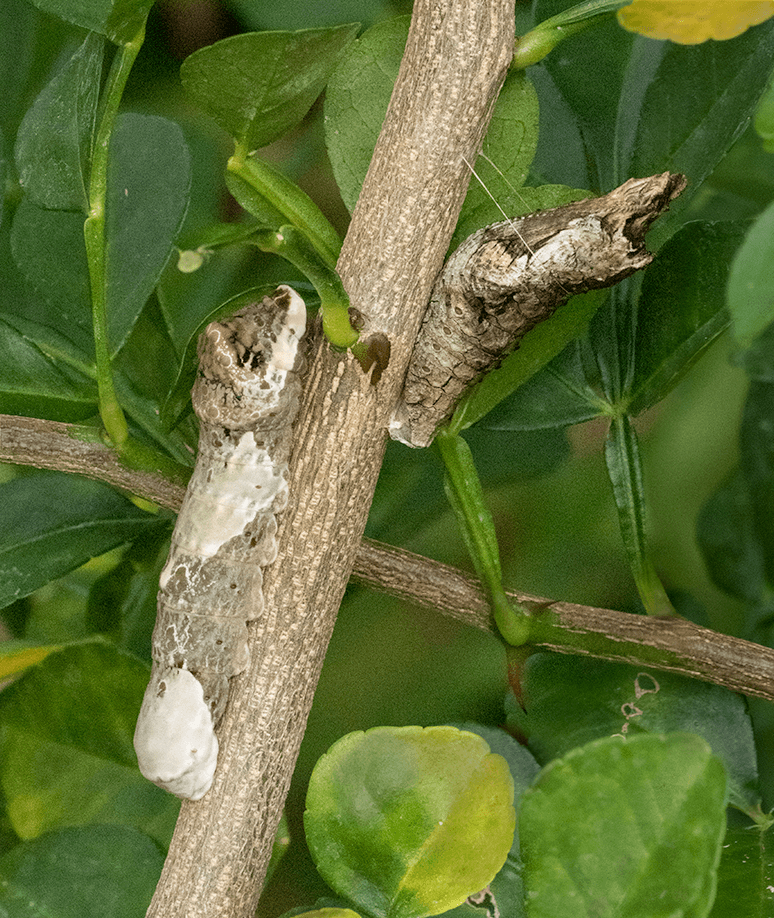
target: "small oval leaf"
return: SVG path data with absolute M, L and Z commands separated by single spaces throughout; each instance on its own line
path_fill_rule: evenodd
M 411 727 L 380 727 L 344 736 L 318 761 L 309 784 L 305 825 L 308 845 L 319 871 L 332 888 L 371 915 L 387 918 L 417 918 L 441 913 L 461 904 L 470 895 L 484 888 L 504 864 L 514 836 L 513 782 L 505 759 L 492 753 L 482 737 L 447 726 L 423 728 Z
M 608 737 L 571 751 L 564 759 L 550 763 L 523 797 L 518 820 L 525 868 L 526 897 L 530 918 L 566 918 L 570 915 L 637 918 L 706 918 L 714 897 L 717 869 L 725 827 L 725 776 L 723 766 L 700 737 L 683 733 L 622 738 Z

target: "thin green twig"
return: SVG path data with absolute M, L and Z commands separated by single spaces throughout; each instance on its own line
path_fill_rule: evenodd
M 121 100 L 129 74 L 144 40 L 145 28 L 144 23 L 130 43 L 118 47 L 105 87 L 100 120 L 93 149 L 89 187 L 89 214 L 84 224 L 84 236 L 91 287 L 95 354 L 100 414 L 107 434 L 114 446 L 121 450 L 127 442 L 128 428 L 125 416 L 116 394 L 112 373 L 107 311 L 105 216 L 108 166 L 110 144 Z

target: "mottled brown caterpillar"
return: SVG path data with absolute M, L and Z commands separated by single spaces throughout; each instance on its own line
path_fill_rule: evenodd
M 241 310 L 228 321 L 211 323 L 199 340 L 199 374 L 192 393 L 193 407 L 201 423 L 197 461 L 174 530 L 169 558 L 161 574 L 156 624 L 153 635 L 153 667 L 133 738 L 140 770 L 150 780 L 180 797 L 198 800 L 210 789 L 217 761 L 218 743 L 214 730 L 227 704 L 229 679 L 248 667 L 247 621 L 258 617 L 263 610 L 262 568 L 276 560 L 276 516 L 287 504 L 287 468 L 301 389 L 299 374 L 303 363 L 301 341 L 306 325 L 306 306 L 298 293 L 283 285 L 270 296 Z
M 572 294 L 610 286 L 649 264 L 653 256 L 644 248 L 645 231 L 687 184 L 684 176 L 667 173 L 642 179 L 631 179 L 603 197 L 592 198 L 485 227 L 468 237 L 449 258 L 438 278 L 411 357 L 402 394 L 390 425 L 390 436 L 413 447 L 430 445 L 439 426 L 450 417 L 464 391 L 503 359 L 535 325 L 551 316 Z

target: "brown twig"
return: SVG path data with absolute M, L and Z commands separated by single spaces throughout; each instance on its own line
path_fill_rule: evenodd
M 679 618 L 663 619 L 539 598 L 514 591 L 512 597 L 533 610 L 539 622 L 539 648 L 636 664 L 673 672 L 724 686 L 734 691 L 774 701 L 774 649 L 709 630 Z M 128 470 L 118 462 L 115 452 L 102 444 L 80 440 L 72 435 L 81 428 L 49 421 L 0 415 L 0 460 L 77 473 L 117 486 L 174 511 L 178 510 L 185 490 L 159 475 Z M 365 585 L 421 606 L 430 608 L 461 622 L 496 634 L 489 607 L 479 582 L 454 568 L 404 550 L 364 538 L 357 553 L 353 577 Z

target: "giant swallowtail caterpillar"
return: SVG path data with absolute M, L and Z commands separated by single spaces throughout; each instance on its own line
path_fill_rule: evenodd
M 198 800 L 210 789 L 217 761 L 218 743 L 214 730 L 226 707 L 230 679 L 248 666 L 247 621 L 262 614 L 262 568 L 276 560 L 276 516 L 287 504 L 287 467 L 301 387 L 299 375 L 304 359 L 300 344 L 306 325 L 305 303 L 291 287 L 280 286 L 274 294 L 244 308 L 228 321 L 211 323 L 199 340 L 199 374 L 192 393 L 193 407 L 201 423 L 196 464 L 174 530 L 169 558 L 161 574 L 152 652 L 153 666 L 136 727 L 134 743 L 141 772 L 151 781 L 181 797 Z
M 414 447 L 429 446 L 438 427 L 451 416 L 462 394 L 487 371 L 497 365 L 535 325 L 550 317 L 571 295 L 612 285 L 649 264 L 653 256 L 644 248 L 645 231 L 686 185 L 685 176 L 667 173 L 628 181 L 608 194 L 485 227 L 470 236 L 451 254 L 438 278 L 411 357 L 401 398 L 390 423 L 390 436 Z

